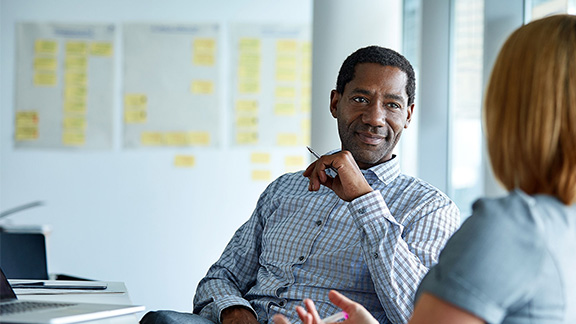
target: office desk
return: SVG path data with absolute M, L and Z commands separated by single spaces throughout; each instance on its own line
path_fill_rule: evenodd
M 132 304 L 128 292 L 123 282 L 107 282 L 108 286 L 105 290 L 76 290 L 44 289 L 13 289 L 19 299 L 71 302 L 103 303 L 110 304 Z M 92 321 L 84 323 L 103 324 L 136 324 L 145 312 L 140 312 L 132 314 Z M 36 280 L 10 280 L 11 283 L 18 282 L 34 281 Z M 67 281 L 58 281 L 62 283 Z

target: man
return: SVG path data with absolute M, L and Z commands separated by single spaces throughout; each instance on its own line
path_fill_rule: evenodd
M 274 314 L 281 313 L 293 321 L 297 320 L 294 310 L 306 298 L 313 299 L 322 318 L 340 310 L 328 300 L 328 291 L 335 289 L 366 307 L 380 323 L 405 323 L 410 316 L 416 287 L 431 265 L 436 263 L 440 250 L 459 224 L 459 212 L 454 203 L 442 193 L 423 181 L 400 173 L 398 158 L 392 154 L 404 128 L 408 128 L 414 108 L 415 76 L 410 63 L 400 54 L 385 48 L 371 46 L 357 50 L 345 60 L 338 76 L 336 89 L 331 92 L 330 112 L 337 120 L 342 150 L 321 157 L 302 172 L 283 175 L 269 185 L 260 198 L 252 216 L 234 235 L 220 258 L 209 270 L 198 286 L 194 300 L 194 315 L 170 312 L 153 313 L 143 318 L 143 324 L 153 320 L 157 323 L 208 320 L 215 323 L 265 323 L 271 321 Z

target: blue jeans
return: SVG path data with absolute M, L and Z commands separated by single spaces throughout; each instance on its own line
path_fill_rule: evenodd
M 214 324 L 213 322 L 201 316 L 195 314 L 165 310 L 161 310 L 157 311 L 152 311 L 145 314 L 140 321 L 140 324 Z

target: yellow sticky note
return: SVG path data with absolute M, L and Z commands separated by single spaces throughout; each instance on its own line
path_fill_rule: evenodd
M 252 170 L 251 176 L 252 174 L 252 180 L 257 181 L 270 181 L 271 179 L 271 171 L 269 170 Z
M 201 66 L 211 66 L 215 65 L 215 56 L 214 54 L 204 53 L 194 53 L 193 61 L 194 65 Z
M 68 86 L 81 86 L 86 87 L 87 83 L 87 73 L 80 71 L 74 71 L 70 72 L 66 72 L 64 78 L 65 84 Z
M 65 69 L 83 70 L 83 71 L 87 70 L 88 62 L 87 57 L 83 56 L 73 56 L 69 57 L 66 57 L 65 62 Z
M 34 73 L 34 85 L 37 86 L 56 86 L 57 84 L 57 74 L 54 72 L 38 72 Z
M 113 54 L 113 46 L 111 42 L 94 42 L 90 43 L 90 54 L 94 56 L 111 57 Z
M 63 128 L 66 129 L 73 129 L 80 130 L 84 131 L 86 127 L 87 122 L 85 117 L 64 117 L 63 122 Z
M 310 113 L 311 111 L 311 101 L 310 99 L 306 100 L 307 99 L 302 99 L 301 102 L 300 109 L 301 107 L 301 112 L 306 113 Z
M 302 156 L 286 156 L 285 159 L 285 166 L 288 168 L 296 167 L 298 168 L 302 168 L 303 165 L 304 167 L 304 157 Z
M 260 65 L 256 64 L 252 65 L 246 65 L 238 66 L 238 78 L 241 79 L 258 79 L 260 75 Z
M 145 123 L 147 120 L 147 110 L 143 109 L 125 109 L 124 112 L 124 119 L 125 123 L 130 124 L 141 123 Z
M 196 162 L 195 156 L 191 155 L 176 155 L 174 159 L 174 166 L 179 167 L 194 167 Z
M 86 111 L 86 100 L 85 100 L 81 98 L 80 99 L 74 98 L 65 98 L 64 105 L 63 103 L 63 108 L 64 112 L 69 113 L 85 113 Z
M 65 47 L 66 55 L 77 56 L 86 56 L 88 51 L 88 47 L 86 42 L 82 41 L 67 41 Z
M 57 68 L 57 61 L 56 57 L 35 57 L 34 60 L 34 70 L 51 71 L 55 71 Z
M 278 56 L 276 60 L 276 68 L 280 68 L 291 69 L 296 70 L 298 67 L 297 61 L 295 56 L 291 55 L 281 55 L 283 56 Z
M 200 132 L 188 132 L 189 142 L 190 144 L 195 145 L 209 145 L 211 141 L 210 134 L 209 132 L 204 132 L 198 131 Z
M 236 119 L 236 126 L 240 128 L 257 128 L 258 126 L 258 117 L 256 116 L 237 116 Z
M 212 38 L 196 38 L 193 43 L 194 49 L 195 51 L 204 52 L 209 52 L 214 53 L 216 49 L 216 40 Z
M 293 69 L 287 68 L 277 68 L 276 71 L 276 80 L 279 81 L 289 81 L 291 82 L 296 81 L 297 77 L 297 71 Z
M 251 162 L 257 164 L 266 164 L 270 163 L 270 155 L 269 153 L 259 152 L 255 152 L 251 154 Z
M 275 115 L 282 116 L 291 116 L 295 115 L 296 111 L 296 109 L 294 103 L 289 102 L 287 103 L 275 103 L 274 108 Z
M 164 144 L 163 139 L 163 134 L 159 132 L 142 132 L 140 136 L 140 140 L 142 145 L 151 146 L 159 146 Z
M 255 94 L 260 92 L 260 83 L 258 79 L 249 79 L 247 80 L 239 80 L 238 87 L 238 91 L 242 94 Z
M 187 136 L 186 132 L 168 132 L 163 135 L 165 144 L 171 146 L 188 146 L 190 143 L 189 137 Z
M 295 92 L 296 92 L 294 87 L 278 86 L 277 86 L 275 90 L 275 96 L 279 98 L 294 98 L 295 96 Z
M 257 68 L 260 66 L 261 60 L 261 56 L 257 53 L 241 53 L 239 56 L 238 67 L 246 67 Z
M 38 139 L 38 129 L 37 125 L 32 127 L 16 127 L 15 132 L 15 139 L 18 141 L 25 141 L 34 140 Z
M 284 39 L 286 40 L 278 40 L 277 43 L 276 47 L 278 52 L 295 52 L 298 48 L 298 42 L 295 40 Z
M 71 132 L 64 132 L 62 136 L 62 140 L 64 145 L 75 146 L 80 146 L 85 144 L 86 138 L 85 134 L 83 133 Z
M 67 85 L 64 89 L 64 97 L 67 98 L 86 98 L 88 92 L 88 88 L 86 86 L 72 85 Z
M 16 114 L 16 126 L 19 127 L 36 127 L 38 124 L 38 112 L 36 111 L 17 111 Z
M 206 80 L 194 80 L 196 81 L 192 81 L 191 90 L 192 93 L 197 94 L 212 94 L 214 91 L 214 84 L 212 81 Z
M 258 112 L 258 101 L 256 100 L 237 100 L 236 103 L 235 108 L 237 112 L 256 113 Z
M 254 131 L 250 132 L 237 132 L 236 135 L 236 140 L 237 144 L 245 145 L 256 144 L 258 143 L 258 132 Z
M 298 143 L 298 136 L 297 134 L 289 133 L 281 133 L 277 135 L 277 145 L 282 146 L 296 146 Z
M 53 40 L 49 40 L 39 39 L 35 41 L 35 53 L 37 54 L 56 55 L 58 52 L 58 45 L 57 41 Z
M 125 94 L 124 99 L 124 103 L 125 107 L 141 108 L 145 108 L 147 105 L 147 97 L 145 94 L 133 93 L 128 93 L 130 94 Z
M 243 38 L 239 40 L 239 51 L 242 52 L 259 52 L 261 48 L 261 42 L 259 39 L 253 38 Z

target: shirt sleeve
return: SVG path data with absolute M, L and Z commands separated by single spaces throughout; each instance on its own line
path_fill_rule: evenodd
M 452 234 L 458 227 L 460 220 L 459 210 L 454 203 L 444 196 L 434 194 L 417 206 L 411 206 L 411 220 L 406 227 L 397 222 L 389 210 L 380 192 L 374 191 L 352 201 L 349 206 L 351 214 L 356 224 L 363 231 L 362 242 L 362 250 L 380 301 L 390 322 L 395 323 L 406 323 L 412 313 L 414 296 L 418 285 L 431 266 L 436 263 L 441 249 Z
M 465 221 L 461 227 L 448 242 L 441 255 L 439 262 L 425 277 L 418 290 L 418 296 L 424 292 L 428 292 L 481 318 L 490 323 L 501 322 L 509 310 L 526 302 L 534 292 L 535 283 L 544 257 L 544 244 L 538 231 L 538 227 L 530 216 L 531 211 L 527 205 L 517 200 L 479 201 L 474 206 L 473 215 Z
M 261 217 L 267 195 L 265 191 L 261 196 L 254 212 L 249 220 L 238 229 L 228 244 L 218 261 L 211 266 L 206 275 L 199 283 L 194 298 L 194 305 L 193 312 L 209 319 L 215 323 L 219 323 L 221 312 L 226 308 L 233 306 L 243 306 L 251 310 L 257 318 L 258 317 L 250 303 L 242 297 L 251 287 L 255 283 L 258 272 L 260 248 L 261 239 L 264 225 Z

